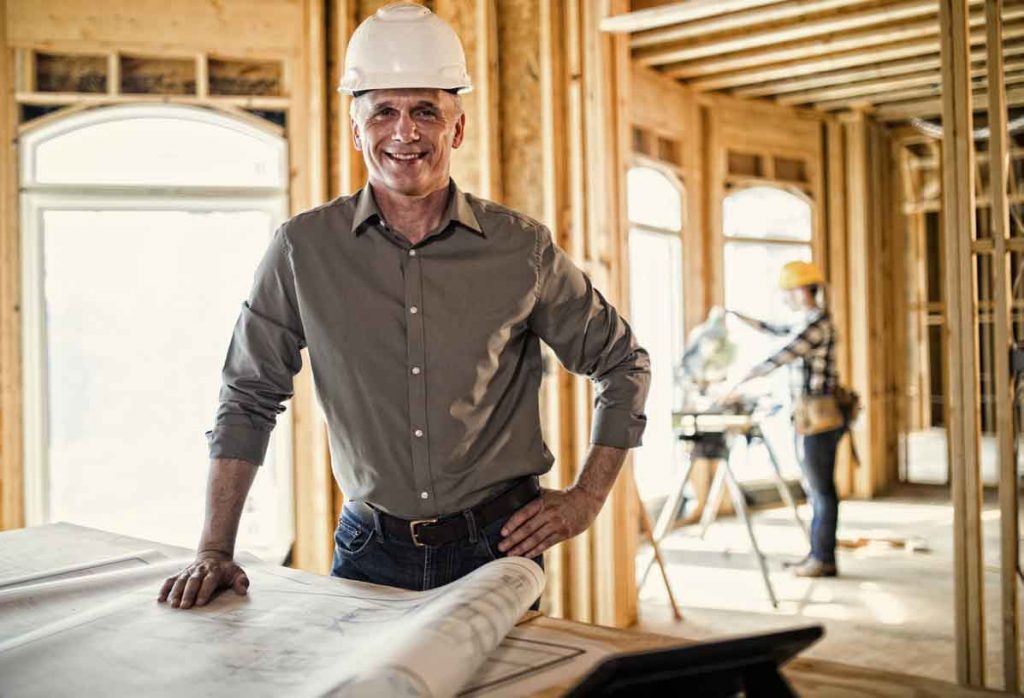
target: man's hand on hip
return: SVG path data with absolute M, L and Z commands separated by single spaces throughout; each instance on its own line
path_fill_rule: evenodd
M 229 554 L 212 551 L 201 551 L 193 562 L 176 575 L 166 579 L 161 589 L 158 600 L 162 602 L 169 600 L 172 607 L 186 609 L 194 606 L 204 606 L 219 590 L 231 587 L 238 595 L 246 595 L 249 584 L 249 579 L 241 567 L 235 563 Z
M 573 537 L 584 531 L 592 524 L 603 504 L 602 500 L 578 487 L 572 487 L 567 490 L 542 489 L 540 496 L 513 514 L 502 528 L 503 539 L 498 546 L 499 550 L 510 556 L 536 557 L 555 544 Z

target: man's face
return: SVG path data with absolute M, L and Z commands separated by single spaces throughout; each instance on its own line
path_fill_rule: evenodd
M 783 291 L 783 297 L 784 303 L 791 311 L 798 312 L 805 309 L 805 297 L 807 294 L 807 289 L 802 287 Z
M 352 130 L 356 148 L 363 153 L 370 181 L 376 185 L 406 196 L 424 196 L 448 184 L 451 150 L 462 145 L 465 117 L 455 96 L 441 90 L 427 89 L 388 89 L 371 91 L 357 98 L 353 108 Z

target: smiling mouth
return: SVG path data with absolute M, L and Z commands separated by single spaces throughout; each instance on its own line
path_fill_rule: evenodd
M 395 153 L 385 152 L 385 155 L 392 161 L 403 163 L 412 162 L 426 158 L 426 152 L 418 153 Z

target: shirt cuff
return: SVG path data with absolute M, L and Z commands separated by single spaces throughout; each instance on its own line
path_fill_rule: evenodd
M 627 449 L 638 447 L 642 444 L 642 435 L 646 427 L 647 420 L 645 415 L 638 415 L 628 410 L 598 407 L 593 413 L 592 430 L 592 444 Z
M 220 425 L 205 433 L 208 441 L 210 458 L 235 459 L 244 460 L 259 465 L 263 463 L 270 439 L 270 432 L 239 425 Z

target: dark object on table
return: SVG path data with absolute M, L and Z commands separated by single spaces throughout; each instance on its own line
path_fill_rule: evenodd
M 565 695 L 573 698 L 615 696 L 698 696 L 703 697 L 746 696 L 750 698 L 796 695 L 778 671 L 779 666 L 818 640 L 824 633 L 821 625 L 812 625 L 784 631 L 747 636 L 647 652 L 614 655 L 601 662 Z

